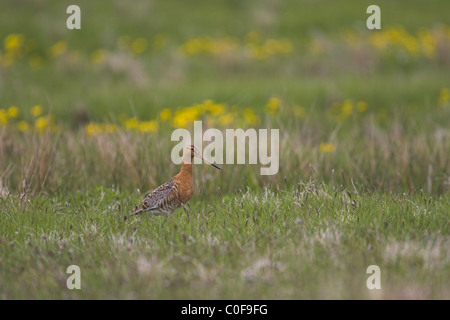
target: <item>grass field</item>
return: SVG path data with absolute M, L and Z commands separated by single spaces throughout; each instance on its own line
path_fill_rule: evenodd
M 0 7 L 0 299 L 449 299 L 450 125 L 450 4 L 444 1 L 380 1 L 382 30 L 366 29 L 366 9 L 372 2 L 363 1 L 293 1 L 141 1 L 132 6 L 126 1 L 76 1 L 81 9 L 81 30 L 66 29 L 68 1 L 1 1 Z M 170 161 L 172 130 L 180 128 L 192 129 L 193 121 L 201 119 L 205 128 L 267 128 L 280 130 L 279 173 L 262 177 L 259 165 L 223 164 L 221 172 L 203 164 L 194 166 L 195 193 L 187 208 L 178 209 L 173 216 L 144 216 L 123 219 L 147 193 L 176 174 L 179 168 Z M 66 268 L 77 264 L 81 271 L 81 290 L 68 290 Z M 381 289 L 369 290 L 366 285 L 369 265 L 380 266 Z

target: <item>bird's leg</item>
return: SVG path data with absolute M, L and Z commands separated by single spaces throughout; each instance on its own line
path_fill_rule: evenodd
M 186 214 L 189 216 L 190 207 L 189 203 L 184 203 L 186 204 L 181 204 L 182 207 Z

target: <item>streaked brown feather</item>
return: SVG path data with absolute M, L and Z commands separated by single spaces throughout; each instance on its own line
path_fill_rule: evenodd
M 187 203 L 191 198 L 193 194 L 192 164 L 183 164 L 181 172 L 172 179 L 153 190 L 135 209 L 130 215 L 133 215 L 147 212 L 153 214 L 172 214 L 175 209 Z
M 155 214 L 162 213 L 161 210 L 168 206 L 167 205 L 168 201 L 173 201 L 177 198 L 176 191 L 176 181 L 172 179 L 153 190 L 141 203 L 137 205 L 134 211 L 131 215 L 140 213 L 145 212 L 151 212 Z
M 192 161 L 195 154 L 200 154 L 198 150 L 192 145 L 185 149 L 183 156 L 182 166 L 181 170 L 177 175 L 167 182 L 163 184 L 150 193 L 135 209 L 130 215 L 140 214 L 138 213 L 148 212 L 152 214 L 159 214 L 163 213 L 168 214 L 172 214 L 175 209 L 186 204 L 192 197 L 194 190 L 192 166 Z M 216 168 L 220 169 L 219 167 L 215 166 Z M 202 159 L 205 159 L 201 156 Z

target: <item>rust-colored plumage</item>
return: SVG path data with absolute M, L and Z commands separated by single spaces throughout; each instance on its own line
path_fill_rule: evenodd
M 135 209 L 130 215 L 133 215 L 141 213 L 160 214 L 172 214 L 175 209 L 186 204 L 192 197 L 194 191 L 193 176 L 193 170 L 192 165 L 194 157 L 199 157 L 207 163 L 210 164 L 220 170 L 220 168 L 203 157 L 195 146 L 191 145 L 186 148 L 183 154 L 183 158 L 181 171 L 169 181 L 163 184 L 151 192 Z

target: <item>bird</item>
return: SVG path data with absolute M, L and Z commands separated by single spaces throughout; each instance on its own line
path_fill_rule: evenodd
M 194 192 L 193 175 L 193 169 L 192 164 L 195 156 L 197 157 L 221 171 L 220 167 L 203 157 L 199 150 L 193 145 L 189 145 L 184 150 L 183 154 L 181 171 L 170 180 L 155 189 L 139 204 L 135 207 L 134 211 L 130 212 L 128 216 L 132 216 L 143 213 L 148 213 L 154 215 L 166 214 L 167 215 L 172 215 L 175 209 L 176 209 L 187 204 L 192 197 Z

